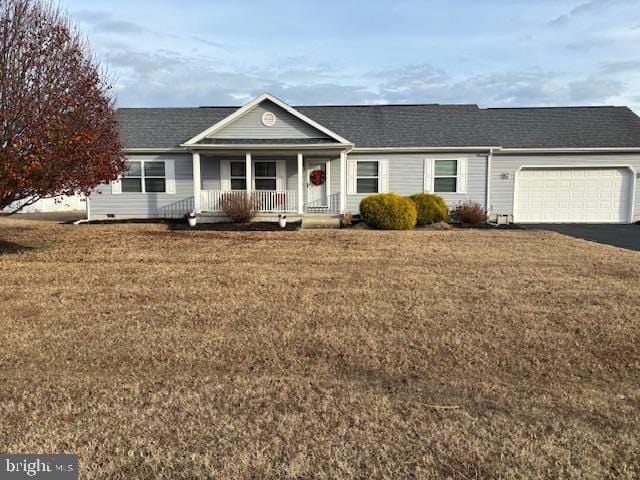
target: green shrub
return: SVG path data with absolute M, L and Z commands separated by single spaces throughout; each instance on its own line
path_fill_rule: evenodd
M 416 206 L 417 212 L 417 225 L 426 225 L 441 222 L 446 222 L 448 218 L 448 210 L 447 205 L 444 199 L 438 195 L 422 193 L 409 196 Z
M 363 219 L 367 224 L 373 228 L 385 230 L 409 230 L 415 227 L 417 219 L 417 212 L 415 204 L 410 199 L 392 193 L 374 195 L 364 198 L 360 203 L 360 212 Z

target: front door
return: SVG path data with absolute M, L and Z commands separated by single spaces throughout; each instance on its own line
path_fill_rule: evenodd
M 327 161 L 310 161 L 307 165 L 307 176 L 306 180 L 307 184 L 307 208 L 327 208 L 327 186 L 328 182 Z

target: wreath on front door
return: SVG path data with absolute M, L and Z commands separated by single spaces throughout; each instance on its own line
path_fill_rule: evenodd
M 319 186 L 325 183 L 326 177 L 325 172 L 322 170 L 318 169 L 311 172 L 309 178 L 310 183 L 315 186 Z

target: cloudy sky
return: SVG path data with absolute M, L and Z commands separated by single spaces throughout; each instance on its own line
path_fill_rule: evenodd
M 120 106 L 166 106 L 239 105 L 266 90 L 292 104 L 431 103 L 477 103 L 483 106 L 532 106 L 602 104 L 629 105 L 640 113 L 640 0 L 395 0 L 391 1 L 313 0 L 213 0 L 152 1 L 138 0 L 61 0 L 61 4 L 87 35 L 97 55 L 113 77 Z

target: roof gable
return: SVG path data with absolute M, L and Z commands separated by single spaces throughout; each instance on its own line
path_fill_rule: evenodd
M 258 139 L 320 139 L 325 140 L 329 138 L 340 144 L 351 144 L 348 140 L 314 121 L 287 104 L 269 94 L 265 93 L 184 143 L 183 146 L 194 146 L 202 142 L 207 143 L 207 139 L 220 139 L 220 138 L 253 140 Z M 270 113 L 275 121 L 272 125 L 264 122 L 264 113 Z
M 329 139 L 330 137 L 325 133 L 310 125 L 269 100 L 265 100 L 252 109 L 219 130 L 207 135 L 206 139 L 299 139 L 303 140 L 310 139 Z M 270 126 L 264 124 L 263 119 L 264 114 L 273 114 L 276 122 Z

